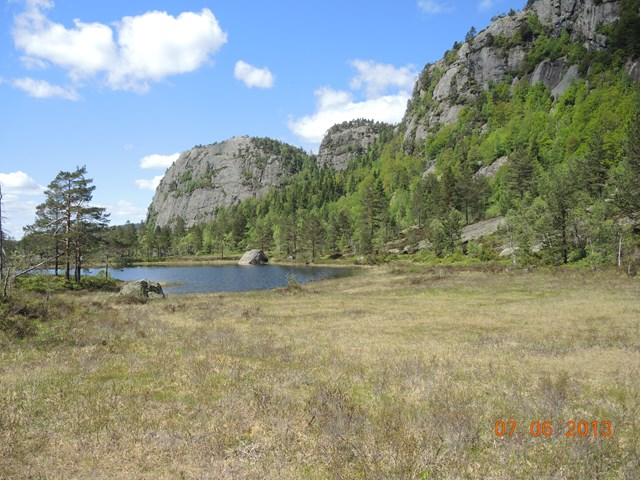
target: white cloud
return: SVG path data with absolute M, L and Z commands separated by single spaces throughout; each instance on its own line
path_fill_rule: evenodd
M 0 173 L 0 184 L 2 188 L 3 200 L 3 228 L 12 236 L 18 238 L 22 236 L 22 227 L 33 222 L 36 206 L 41 202 L 44 189 L 32 178 L 27 174 L 21 171 L 16 171 L 7 173 Z
M 169 75 L 185 73 L 196 70 L 208 60 L 209 56 L 219 50 L 227 40 L 227 35 L 220 27 L 213 13 L 205 8 L 200 13 L 184 12 L 174 17 L 165 12 L 155 11 L 132 17 L 124 17 L 118 26 L 119 61 L 114 68 L 109 69 L 109 83 L 116 88 L 148 88 L 148 80 L 158 81 Z
M 378 64 L 372 61 L 362 60 L 355 60 L 350 63 L 356 69 L 356 75 L 350 80 L 350 86 L 355 92 L 322 87 L 313 92 L 316 98 L 316 110 L 313 114 L 289 120 L 288 125 L 290 130 L 304 141 L 314 145 L 320 143 L 326 131 L 335 124 L 359 118 L 397 124 L 403 117 L 417 75 L 412 66 L 398 67 L 386 64 Z
M 32 67 L 42 67 L 50 64 L 64 69 L 75 82 L 101 74 L 111 88 L 145 92 L 151 82 L 159 81 L 170 75 L 186 73 L 196 70 L 209 61 L 210 57 L 226 43 L 227 35 L 220 27 L 214 14 L 207 8 L 198 13 L 184 12 L 175 17 L 165 12 L 152 11 L 136 16 L 126 16 L 112 26 L 96 22 L 86 23 L 76 19 L 70 28 L 49 20 L 45 14 L 46 10 L 53 7 L 53 1 L 27 1 L 27 8 L 14 19 L 13 37 L 16 48 L 24 53 L 23 64 Z
M 151 179 L 138 179 L 134 181 L 139 189 L 155 191 L 163 177 L 163 175 L 159 175 L 154 177 Z
M 78 100 L 78 95 L 74 89 L 64 87 L 52 84 L 44 80 L 40 80 L 27 77 L 24 78 L 14 79 L 12 85 L 26 93 L 30 96 L 36 98 L 53 98 L 55 97 L 73 101 Z
M 393 95 L 383 96 L 362 101 L 355 101 L 349 92 L 335 91 L 328 89 L 320 89 L 315 92 L 317 99 L 317 110 L 314 114 L 290 120 L 288 124 L 290 129 L 298 136 L 305 141 L 314 144 L 320 143 L 326 131 L 335 124 L 354 119 L 362 118 L 391 123 L 396 123 L 402 120 L 410 94 L 404 92 Z
M 27 174 L 22 171 L 14 171 L 16 172 L 4 173 L 0 173 L 0 184 L 2 187 L 4 193 L 37 194 L 42 193 L 43 189 L 36 181 Z
M 438 14 L 452 12 L 453 8 L 448 2 L 439 0 L 418 0 L 418 7 L 424 12 L 428 14 Z
M 274 81 L 274 77 L 269 69 L 265 67 L 262 68 L 256 67 L 241 60 L 236 62 L 234 69 L 234 77 L 239 80 L 240 80 L 249 88 L 255 87 L 260 88 L 272 88 Z
M 181 153 L 168 154 L 170 155 L 154 154 L 148 155 L 144 157 L 140 160 L 140 167 L 144 169 L 166 168 L 170 166 L 177 160 Z
M 142 207 L 132 203 L 132 202 L 125 200 L 119 200 L 113 205 L 106 205 L 105 207 L 110 214 L 110 220 L 112 225 L 118 225 L 123 224 L 127 221 L 136 223 L 142 221 L 146 218 L 147 211 L 146 207 Z
M 479 9 L 482 10 L 487 10 L 494 6 L 495 2 L 495 0 L 480 0 L 479 5 Z
M 414 67 L 410 65 L 398 68 L 390 64 L 380 64 L 367 60 L 357 60 L 352 60 L 351 65 L 356 69 L 357 75 L 350 81 L 350 87 L 355 90 L 364 88 L 366 94 L 368 98 L 377 97 L 384 93 L 391 87 L 398 89 L 407 91 L 411 90 L 416 80 L 417 74 Z

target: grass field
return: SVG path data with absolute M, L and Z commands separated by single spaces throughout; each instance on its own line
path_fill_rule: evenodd
M 0 477 L 236 478 L 363 478 L 639 478 L 639 281 L 614 274 L 558 271 L 528 273 L 467 271 L 411 266 L 365 268 L 356 276 L 270 292 L 177 296 L 144 304 L 129 304 L 108 293 L 58 293 L 47 303 L 49 321 L 39 324 L 36 334 L 18 341 L 0 332 Z M 610 421 L 615 429 L 611 438 L 565 437 L 565 420 Z M 501 438 L 494 433 L 495 421 L 511 418 L 518 422 L 515 434 Z M 529 435 L 532 420 L 552 421 L 555 433 L 549 437 Z

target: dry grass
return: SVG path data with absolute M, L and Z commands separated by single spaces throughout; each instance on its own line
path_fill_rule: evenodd
M 0 341 L 0 477 L 169 478 L 345 478 L 639 478 L 639 281 L 610 275 L 562 272 L 519 274 L 394 267 L 368 269 L 361 275 L 280 291 L 175 297 L 142 305 L 116 303 L 112 294 L 65 295 L 75 307 L 60 320 L 41 324 L 36 338 Z M 612 439 L 532 438 L 526 431 L 532 419 L 552 419 L 558 429 L 565 419 L 612 420 L 616 431 Z M 515 418 L 522 432 L 504 440 L 493 435 L 494 422 L 500 418 Z

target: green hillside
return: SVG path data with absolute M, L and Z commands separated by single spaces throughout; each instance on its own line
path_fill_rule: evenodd
M 373 262 L 399 254 L 392 246 L 417 245 L 422 249 L 413 258 L 431 260 L 498 259 L 500 254 L 517 264 L 572 263 L 634 265 L 638 260 L 639 226 L 639 85 L 629 66 L 639 55 L 638 1 L 624 0 L 618 21 L 599 29 L 607 38 L 606 49 L 588 49 L 568 33 L 554 34 L 531 13 L 512 37 L 491 36 L 491 49 L 525 48 L 526 56 L 519 70 L 484 88 L 470 88 L 474 98 L 461 100 L 462 109 L 456 122 L 432 129 L 419 145 L 406 142 L 407 125 L 386 128 L 368 152 L 353 159 L 343 172 L 319 166 L 312 156 L 284 185 L 259 198 L 251 198 L 217 212 L 215 220 L 186 230 L 180 221 L 172 227 L 160 228 L 149 223 L 140 239 L 147 253 L 192 255 L 260 247 L 283 257 L 313 260 L 325 255 L 361 256 Z M 559 59 L 578 66 L 579 76 L 563 94 L 555 97 L 543 83 L 529 83 L 528 77 L 540 62 Z M 433 108 L 432 92 L 444 72 L 427 66 L 417 83 L 417 90 L 430 93 L 411 99 L 406 117 L 423 114 Z M 460 242 L 463 226 L 502 215 L 507 219 L 501 231 L 480 240 Z M 479 175 L 479 170 L 492 164 L 501 159 L 496 175 Z M 442 62 L 447 65 L 463 44 L 455 43 Z

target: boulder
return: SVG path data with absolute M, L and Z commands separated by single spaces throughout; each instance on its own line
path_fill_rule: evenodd
M 471 240 L 476 240 L 489 235 L 493 234 L 501 227 L 505 224 L 505 217 L 497 217 L 495 218 L 489 219 L 465 226 L 462 231 L 462 235 L 461 240 L 463 243 L 468 242 Z
M 160 283 L 154 282 L 147 280 L 139 280 L 125 283 L 120 290 L 120 295 L 139 298 L 141 299 L 166 298 Z
M 252 249 L 252 250 L 245 252 L 241 258 L 238 262 L 238 265 L 259 265 L 264 264 L 268 262 L 268 258 L 262 250 L 258 249 Z
M 493 163 L 487 166 L 482 167 L 474 174 L 474 178 L 480 178 L 484 177 L 487 178 L 491 178 L 495 177 L 501 167 L 506 164 L 509 160 L 507 156 L 502 156 L 494 161 Z

